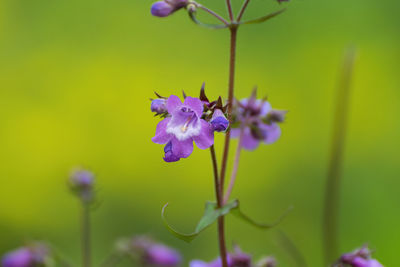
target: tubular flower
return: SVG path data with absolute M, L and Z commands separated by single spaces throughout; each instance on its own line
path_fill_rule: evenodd
M 42 266 L 49 266 L 50 262 L 51 262 L 50 257 L 50 249 L 44 244 L 39 242 L 35 242 L 27 246 L 21 247 L 8 253 L 4 255 L 1 261 L 2 267 L 21 267 Z
M 249 150 L 253 150 L 257 148 L 260 142 L 267 144 L 275 143 L 281 135 L 281 130 L 278 124 L 283 121 L 285 112 L 272 109 L 270 103 L 266 101 L 258 99 L 256 99 L 254 95 L 251 98 L 238 101 L 235 106 L 234 114 L 235 120 L 233 124 L 238 126 L 236 128 L 232 128 L 231 132 L 231 136 L 235 138 L 241 136 L 242 144 L 243 148 Z
M 164 149 L 165 155 L 164 160 L 167 162 L 174 162 L 179 160 L 182 158 L 186 158 L 193 152 L 193 141 L 201 149 L 206 149 L 213 145 L 214 141 L 213 129 L 209 123 L 203 119 L 201 119 L 203 115 L 203 103 L 197 98 L 187 97 L 183 103 L 181 101 L 178 96 L 172 95 L 167 99 L 166 105 L 168 113 L 168 116 L 157 124 L 156 133 L 152 140 L 154 143 L 166 145 Z
M 237 247 L 236 247 L 234 253 L 230 253 L 227 255 L 227 259 L 228 267 L 251 267 L 252 265 L 252 259 L 250 255 L 243 252 Z M 205 262 L 201 260 L 193 260 L 189 263 L 189 267 L 222 267 L 222 262 L 219 256 L 218 258 L 210 262 Z

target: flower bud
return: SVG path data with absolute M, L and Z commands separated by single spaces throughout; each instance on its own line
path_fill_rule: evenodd
M 69 182 L 71 190 L 83 201 L 85 202 L 89 202 L 93 200 L 94 194 L 94 175 L 90 171 L 78 169 L 72 172 Z
M 262 258 L 257 264 L 257 267 L 275 267 L 277 266 L 277 262 L 276 262 L 275 258 L 271 257 L 266 257 Z
M 153 4 L 151 8 L 151 13 L 153 16 L 162 17 L 166 17 L 173 13 L 175 10 L 175 8 L 171 5 L 168 3 L 164 1 L 158 1 Z
M 162 114 L 167 112 L 166 101 L 166 99 L 160 98 L 152 100 L 151 105 L 151 111 L 156 113 L 158 116 L 158 114 Z
M 279 110 L 271 110 L 267 115 L 267 121 L 268 123 L 272 123 L 275 122 L 280 123 L 284 122 L 287 111 Z
M 216 109 L 213 114 L 211 119 L 210 122 L 214 131 L 221 132 L 222 132 L 226 131 L 229 125 L 229 121 L 228 120 L 220 109 Z
M 183 8 L 184 7 L 188 4 L 188 0 L 166 0 L 162 1 L 158 1 L 153 4 L 151 8 L 151 13 L 153 16 L 162 17 L 166 17 L 170 15 L 179 9 Z

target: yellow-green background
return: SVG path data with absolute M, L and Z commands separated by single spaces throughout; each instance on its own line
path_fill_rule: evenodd
M 164 228 L 160 219 L 160 208 L 166 202 L 170 202 L 169 219 L 180 229 L 190 231 L 202 213 L 204 201 L 214 199 L 209 152 L 196 149 L 190 158 L 170 165 L 162 161 L 162 147 L 151 142 L 158 119 L 151 114 L 148 100 L 156 89 L 162 95 L 179 94 L 183 88 L 187 94 L 196 96 L 202 82 L 206 80 L 208 94 L 213 97 L 225 96 L 227 86 L 228 32 L 200 28 L 189 21 L 183 10 L 164 20 L 149 15 L 150 0 L 1 0 L 0 5 L 0 253 L 5 252 L 30 239 L 44 239 L 52 242 L 77 264 L 79 255 L 78 203 L 70 195 L 66 187 L 66 180 L 72 167 L 82 165 L 97 173 L 99 208 L 93 213 L 93 244 L 96 264 L 108 253 L 115 238 L 138 233 L 150 233 L 155 237 L 180 249 L 188 260 L 192 258 L 213 259 L 218 253 L 214 226 L 189 245 L 173 238 Z M 377 251 L 375 255 L 388 267 L 398 266 L 400 206 L 399 118 L 400 6 L 399 1 L 347 0 L 292 0 L 286 13 L 265 24 L 242 27 L 238 40 L 237 97 L 249 96 L 253 86 L 258 84 L 260 94 L 266 94 L 274 107 L 290 111 L 287 121 L 282 127 L 283 137 L 275 144 L 258 148 L 254 153 L 244 152 L 234 196 L 240 198 L 243 208 L 256 219 L 267 221 L 273 219 L 291 204 L 296 208 L 279 228 L 285 230 L 305 256 L 310 267 L 322 267 L 321 216 L 323 201 L 324 181 L 327 170 L 336 81 L 344 49 L 351 43 L 358 47 L 342 187 L 340 228 L 341 252 L 348 251 L 367 242 Z M 232 217 L 227 218 L 228 243 L 236 242 L 257 258 L 264 254 L 275 254 L 283 267 L 295 265 L 278 243 L 275 231 L 261 232 Z M 252 0 L 247 18 L 280 8 L 273 0 Z M 203 3 L 225 14 L 224 0 L 204 0 Z M 222 134 L 216 138 L 217 149 L 221 150 Z

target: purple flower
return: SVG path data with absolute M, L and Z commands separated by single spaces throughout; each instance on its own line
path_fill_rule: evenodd
M 251 98 L 242 100 L 235 105 L 235 123 L 239 123 L 239 128 L 233 128 L 231 131 L 231 136 L 236 138 L 241 136 L 241 140 L 243 148 L 249 150 L 253 150 L 258 147 L 259 143 L 262 142 L 266 144 L 270 144 L 276 142 L 279 138 L 281 134 L 281 130 L 277 122 L 283 121 L 282 114 L 272 110 L 271 106 L 269 102 L 257 99 L 253 95 Z
M 94 195 L 93 188 L 94 190 L 94 175 L 90 171 L 79 169 L 75 169 L 72 173 L 69 181 L 71 190 L 83 200 L 83 201 L 88 202 L 92 200 Z
M 187 97 L 183 104 L 177 96 L 171 95 L 167 101 L 167 109 L 170 116 L 159 122 L 156 128 L 156 133 L 152 140 L 154 143 L 161 144 L 166 144 L 164 149 L 165 155 L 164 160 L 167 162 L 177 161 L 181 158 L 186 158 L 193 152 L 193 141 L 201 149 L 208 149 L 214 142 L 213 131 L 211 125 L 206 121 L 201 118 L 203 114 L 203 103 L 197 98 Z
M 157 115 L 166 113 L 167 112 L 166 103 L 166 99 L 160 98 L 158 99 L 156 99 L 152 100 L 151 105 L 151 111 L 156 113 Z
M 184 7 L 188 4 L 188 0 L 165 0 L 163 1 L 158 1 L 153 4 L 151 8 L 151 13 L 153 16 L 162 17 L 166 17 L 170 15 L 176 11 Z
M 226 131 L 229 125 L 229 121 L 228 120 L 220 109 L 216 109 L 214 112 L 210 121 L 212 127 L 214 131 L 221 132 L 222 132 Z
M 236 247 L 234 253 L 230 253 L 227 255 L 227 259 L 228 267 L 251 267 L 252 265 L 252 261 L 251 256 L 243 252 L 237 247 Z M 201 260 L 193 260 L 189 263 L 189 267 L 222 267 L 222 262 L 220 257 L 218 257 L 218 258 L 210 262 L 206 262 Z
M 20 248 L 6 254 L 2 259 L 2 266 L 5 267 L 28 267 L 32 265 L 33 259 L 32 254 L 30 250 L 26 248 Z
M 354 252 L 343 254 L 335 266 L 342 266 L 342 264 L 346 264 L 353 267 L 383 267 L 383 265 L 376 260 L 371 258 L 371 252 L 365 245 L 363 248 L 355 250 Z
M 121 241 L 119 247 L 121 252 L 132 256 L 135 258 L 139 257 L 143 264 L 152 266 L 165 267 L 173 267 L 178 266 L 182 263 L 182 258 L 179 252 L 163 244 L 154 241 L 148 238 L 143 236 L 139 236 L 129 240 L 125 240 Z
M 4 255 L 1 262 L 2 267 L 28 267 L 40 265 L 41 266 L 45 264 L 49 257 L 50 251 L 48 247 L 42 243 L 38 242 L 24 247 L 19 248 Z

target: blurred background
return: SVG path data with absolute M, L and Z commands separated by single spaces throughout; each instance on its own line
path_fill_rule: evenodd
M 194 258 L 210 260 L 218 255 L 215 225 L 189 245 L 167 233 L 159 217 L 162 204 L 170 203 L 168 218 L 180 230 L 190 232 L 202 214 L 205 201 L 214 199 L 213 180 L 209 152 L 196 149 L 190 158 L 171 164 L 162 161 L 163 147 L 150 142 L 158 121 L 150 111 L 150 98 L 155 90 L 163 95 L 180 94 L 183 88 L 188 95 L 197 96 L 204 80 L 209 97 L 227 96 L 228 31 L 204 29 L 194 25 L 183 10 L 166 19 L 151 17 L 149 10 L 152 1 L 124 0 L 105 1 L 101 0 L 1 0 L 0 9 L 0 254 L 32 239 L 48 240 L 77 264 L 79 260 L 79 205 L 67 190 L 66 183 L 70 170 L 77 165 L 88 168 L 96 173 L 100 205 L 93 213 L 93 240 L 95 263 L 99 263 L 110 251 L 116 238 L 135 234 L 146 233 L 179 249 L 187 261 Z M 322 266 L 322 215 L 324 191 L 329 155 L 336 84 L 345 48 L 351 44 L 358 48 L 352 91 L 351 108 L 343 173 L 340 219 L 340 248 L 342 252 L 349 251 L 367 242 L 377 251 L 375 255 L 386 267 L 398 264 L 400 165 L 399 159 L 400 131 L 399 114 L 400 22 L 398 1 L 339 0 L 335 1 L 293 0 L 284 14 L 264 24 L 241 27 L 239 34 L 236 97 L 247 97 L 254 85 L 258 85 L 260 95 L 267 95 L 273 107 L 290 110 L 281 139 L 273 145 L 259 147 L 255 152 L 244 152 L 233 196 L 239 198 L 245 212 L 260 221 L 272 221 L 291 204 L 296 208 L 278 228 L 284 230 L 304 255 L 310 267 Z M 275 255 L 282 266 L 294 266 L 292 259 L 280 243 L 275 230 L 260 231 L 229 215 L 227 219 L 228 244 L 235 242 L 258 258 L 263 255 Z M 281 8 L 274 0 L 252 0 L 246 18 L 258 16 Z M 224 0 L 199 1 L 225 15 Z M 222 134 L 215 139 L 219 156 L 222 148 Z M 240 7 L 241 1 L 233 0 L 235 7 Z

